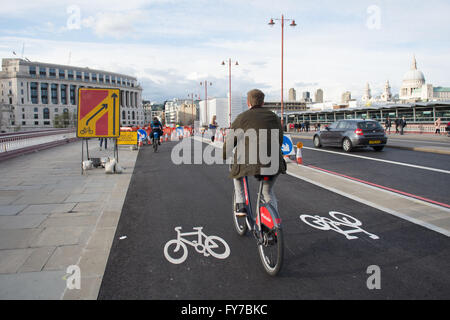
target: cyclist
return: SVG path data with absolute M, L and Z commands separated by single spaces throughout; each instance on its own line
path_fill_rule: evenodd
M 231 153 L 233 149 L 239 142 L 244 144 L 245 148 L 245 155 L 238 155 L 239 151 L 234 154 L 234 160 L 231 166 L 230 178 L 232 178 L 234 183 L 235 189 L 236 204 L 235 213 L 237 217 L 245 217 L 247 214 L 245 206 L 245 198 L 243 182 L 243 177 L 248 176 L 252 176 L 261 177 L 261 168 L 270 168 L 273 157 L 278 157 L 278 166 L 268 180 L 264 179 L 262 193 L 263 199 L 277 209 L 277 201 L 273 189 L 277 176 L 282 173 L 286 173 L 286 163 L 283 158 L 281 149 L 283 142 L 283 131 L 281 122 L 277 115 L 267 108 L 263 108 L 265 95 L 262 91 L 255 89 L 248 92 L 247 99 L 248 110 L 240 114 L 231 125 L 231 129 L 236 134 L 228 134 L 225 142 L 223 146 L 223 159 L 225 160 L 231 157 Z M 255 131 L 257 140 L 251 143 L 257 143 L 257 148 L 250 148 L 258 151 L 261 147 L 261 143 L 266 144 L 267 155 L 271 157 L 269 164 L 262 164 L 259 155 L 256 155 L 257 163 L 249 163 L 253 156 L 249 154 L 250 146 L 250 139 L 246 139 L 246 132 L 252 129 Z M 274 142 L 278 150 L 274 150 L 274 154 L 272 156 L 271 147 L 272 143 L 271 138 L 271 131 L 278 130 L 278 141 Z M 261 129 L 267 130 L 267 140 L 260 141 Z
M 154 117 L 152 122 L 151 122 L 150 126 L 152 130 L 152 139 L 155 131 L 158 132 L 158 136 L 161 137 L 163 136 L 162 125 L 160 121 L 159 121 L 157 117 Z M 160 145 L 160 139 L 158 139 L 158 145 Z

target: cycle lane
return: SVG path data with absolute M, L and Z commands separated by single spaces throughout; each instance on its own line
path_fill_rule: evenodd
M 164 144 L 156 155 L 150 148 L 144 148 L 140 152 L 117 230 L 98 299 L 328 299 L 449 298 L 450 279 L 445 270 L 450 266 L 449 238 L 290 176 L 280 176 L 276 188 L 286 241 L 285 262 L 282 272 L 275 279 L 266 275 L 260 263 L 253 236 L 239 237 L 234 230 L 230 213 L 232 185 L 227 176 L 227 166 L 186 165 L 174 166 L 170 159 L 171 144 Z M 223 260 L 201 254 L 188 244 L 187 260 L 180 264 L 169 263 L 164 254 L 164 247 L 169 240 L 176 239 L 175 227 L 183 227 L 182 232 L 193 232 L 195 227 L 202 227 L 205 235 L 222 237 L 230 247 L 230 255 Z M 359 239 L 347 240 L 345 235 L 332 230 L 324 231 L 309 226 L 300 219 L 300 215 L 329 217 L 329 211 L 339 211 L 362 221 L 362 228 L 380 238 L 374 240 L 364 233 L 353 233 Z M 368 268 L 374 265 L 379 266 L 381 273 L 381 290 L 369 290 L 367 286 Z M 250 179 L 250 184 L 255 200 L 256 180 Z M 123 240 L 118 239 L 122 236 L 128 236 Z

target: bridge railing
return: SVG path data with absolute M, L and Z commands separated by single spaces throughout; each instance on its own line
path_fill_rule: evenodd
M 31 147 L 61 141 L 74 139 L 76 136 L 76 132 L 72 129 L 65 130 L 43 131 L 25 133 L 20 133 L 11 135 L 4 135 L 0 136 L 0 154 L 13 151 L 17 151 Z

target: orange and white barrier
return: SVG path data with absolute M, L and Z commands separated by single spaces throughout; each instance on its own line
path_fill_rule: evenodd
M 297 145 L 297 151 L 296 156 L 297 164 L 299 165 L 303 165 L 302 151 L 303 145 L 300 141 Z

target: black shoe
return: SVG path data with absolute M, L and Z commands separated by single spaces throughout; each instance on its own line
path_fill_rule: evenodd
M 247 216 L 247 212 L 245 204 L 238 203 L 235 207 L 235 213 L 236 217 L 245 217 Z

